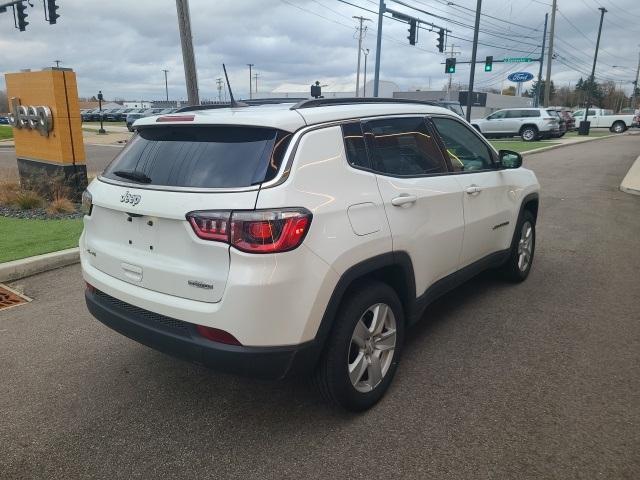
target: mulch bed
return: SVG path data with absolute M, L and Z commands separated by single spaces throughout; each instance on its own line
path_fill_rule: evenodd
M 75 219 L 82 218 L 84 214 L 79 209 L 79 205 L 76 206 L 76 211 L 72 213 L 64 213 L 48 214 L 45 208 L 40 208 L 24 210 L 13 206 L 5 205 L 0 205 L 0 216 L 25 219 L 59 220 L 64 219 Z

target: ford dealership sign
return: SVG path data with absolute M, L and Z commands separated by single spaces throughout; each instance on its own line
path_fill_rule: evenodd
M 534 77 L 534 75 L 528 72 L 516 72 L 514 73 L 513 73 L 508 76 L 508 80 L 514 82 L 518 83 L 525 82 L 532 80 Z

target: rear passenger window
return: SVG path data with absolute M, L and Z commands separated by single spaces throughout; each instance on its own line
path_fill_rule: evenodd
M 381 173 L 394 176 L 415 176 L 446 173 L 447 169 L 445 160 L 438 146 L 427 127 L 424 118 L 420 117 L 412 118 L 392 118 L 368 121 L 362 125 L 372 154 L 375 169 Z
M 365 142 L 360 122 L 351 123 L 342 125 L 342 129 L 347 159 L 350 165 L 358 167 L 371 168 L 367 153 Z
M 508 110 L 507 113 L 506 118 L 520 118 L 525 116 L 527 116 L 522 113 L 527 113 L 520 110 Z
M 489 149 L 485 144 L 474 132 L 461 122 L 448 118 L 434 117 L 432 120 L 436 127 L 444 143 L 455 171 L 473 171 L 493 169 L 493 164 L 492 156 Z

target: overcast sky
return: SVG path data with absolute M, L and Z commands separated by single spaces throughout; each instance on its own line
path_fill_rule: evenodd
M 371 18 L 363 47 L 371 49 L 368 71 L 371 79 L 375 55 L 376 17 L 374 13 L 333 0 L 190 0 L 190 8 L 201 99 L 217 97 L 215 78 L 222 76 L 221 64 L 226 62 L 235 96 L 246 97 L 248 93 L 248 63 L 255 63 L 259 91 L 269 91 L 283 83 L 355 83 L 357 44 L 353 14 Z M 185 98 L 184 76 L 174 0 L 58 0 L 60 17 L 57 25 L 45 23 L 41 1 L 28 11 L 30 24 L 25 33 L 14 29 L 11 11 L 0 15 L 0 49 L 3 72 L 11 72 L 26 68 L 37 69 L 53 65 L 56 58 L 77 72 L 80 96 L 91 96 L 101 89 L 107 98 L 146 99 L 164 99 L 163 69 L 169 69 L 170 98 Z M 640 0 L 558 0 L 559 11 L 556 18 L 556 50 L 558 57 L 553 64 L 552 79 L 558 84 L 573 83 L 590 72 L 599 20 L 599 5 L 606 9 L 597 73 L 597 78 L 621 80 L 629 93 L 637 64 L 640 39 Z M 496 60 L 507 56 L 536 56 L 540 50 L 544 14 L 550 11 L 551 0 L 483 0 L 480 42 L 491 45 L 479 45 L 478 60 L 492 54 Z M 436 51 L 436 33 L 420 30 L 418 46 L 407 45 L 407 25 L 385 18 L 383 29 L 381 79 L 394 81 L 402 88 L 440 89 L 445 82 L 443 63 L 445 56 Z M 473 30 L 448 21 L 472 25 L 476 0 L 456 0 L 453 6 L 445 0 L 406 0 L 402 2 L 445 18 L 439 18 L 409 9 L 391 0 L 387 0 L 387 6 L 450 29 L 453 36 L 447 42 L 455 44 L 459 60 L 469 60 Z M 499 88 L 510 71 L 529 71 L 537 75 L 538 63 L 525 64 L 495 64 L 493 73 L 485 73 L 480 66 L 476 71 L 476 86 Z M 467 84 L 469 71 L 468 66 L 459 65 L 453 81 Z M 377 11 L 377 0 L 347 0 L 355 5 Z

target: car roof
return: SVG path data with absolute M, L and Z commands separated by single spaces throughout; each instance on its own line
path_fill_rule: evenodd
M 291 132 L 305 126 L 344 120 L 378 116 L 412 114 L 439 114 L 456 117 L 454 113 L 445 108 L 421 103 L 413 103 L 409 102 L 397 103 L 390 98 L 388 104 L 383 100 L 379 100 L 374 103 L 341 103 L 295 108 L 299 104 L 289 103 L 270 104 L 242 107 L 229 107 L 198 110 L 162 115 L 162 125 L 187 125 L 183 118 L 193 116 L 193 119 L 188 121 L 188 125 L 237 125 L 275 128 Z M 149 116 L 136 122 L 137 127 L 156 125 L 158 116 Z

